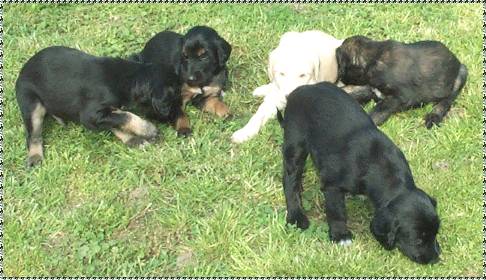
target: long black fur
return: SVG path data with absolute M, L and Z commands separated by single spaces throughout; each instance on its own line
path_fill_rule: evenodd
M 384 134 L 377 128 L 371 119 L 356 101 L 332 83 L 318 83 L 320 84 L 301 86 L 289 95 L 284 117 L 281 121 L 284 129 L 283 158 L 283 183 L 287 206 L 287 222 L 305 230 L 309 225 L 309 221 L 304 213 L 301 200 L 302 178 L 306 158 L 310 155 L 320 175 L 321 189 L 325 197 L 325 208 L 327 221 L 329 225 L 329 237 L 333 242 L 345 243 L 353 237 L 346 225 L 345 193 L 366 195 L 371 201 L 375 209 L 370 228 L 376 239 L 388 250 L 396 247 L 412 260 L 421 263 L 432 263 L 437 261 L 440 249 L 436 238 L 440 222 L 436 210 L 436 201 L 416 186 L 410 168 L 405 157 L 398 147 Z
M 354 36 L 344 40 L 343 44 L 335 51 L 338 63 L 338 78 L 347 85 L 368 85 L 379 90 L 384 95 L 384 99 L 379 101 L 370 113 L 372 119 L 377 125 L 381 125 L 394 113 L 423 105 L 427 103 L 434 103 L 434 109 L 425 116 L 425 126 L 430 129 L 434 125 L 439 125 L 447 113 L 466 82 L 468 73 L 467 69 L 445 45 L 437 41 L 423 41 L 407 44 L 391 40 L 383 41 L 375 41 L 363 36 Z M 359 98 L 362 103 L 379 98 L 369 90 L 364 97 L 361 93 Z

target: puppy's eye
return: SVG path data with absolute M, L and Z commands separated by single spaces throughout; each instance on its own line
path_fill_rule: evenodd
M 299 74 L 299 78 L 303 78 L 308 75 L 304 74 L 301 74 L 300 76 Z
M 279 72 L 279 76 L 283 76 L 281 77 L 285 76 L 285 73 L 281 72 Z

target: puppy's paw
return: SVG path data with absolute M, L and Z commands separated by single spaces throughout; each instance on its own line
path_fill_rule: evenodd
M 435 125 L 439 126 L 439 124 L 442 120 L 442 119 L 439 115 L 432 113 L 430 113 L 425 116 L 425 125 L 427 129 L 430 129 Z
M 348 246 L 352 244 L 352 240 L 353 236 L 352 236 L 351 232 L 347 231 L 345 232 L 340 233 L 336 232 L 330 232 L 330 240 L 333 242 L 338 244 L 342 246 Z
M 231 138 L 231 141 L 234 143 L 240 144 L 248 140 L 254 136 L 254 134 L 250 133 L 245 129 L 241 129 L 235 132 L 234 132 Z
M 29 156 L 27 160 L 26 165 L 28 168 L 32 168 L 41 164 L 43 159 L 42 155 L 36 154 L 35 155 Z
M 148 145 L 149 145 L 149 142 L 145 138 L 137 136 L 133 136 L 135 137 L 130 138 L 126 143 L 127 146 L 131 148 L 143 148 Z
M 150 122 L 146 121 L 144 125 L 143 135 L 142 136 L 147 139 L 151 139 L 159 137 L 158 136 L 159 132 L 156 126 Z
M 268 91 L 268 86 L 266 85 L 262 86 L 261 86 L 255 89 L 252 94 L 255 97 L 263 97 L 267 95 Z
M 192 135 L 192 130 L 189 128 L 179 128 L 181 129 L 177 130 L 177 136 L 180 137 L 188 137 Z
M 287 223 L 287 224 L 291 224 L 295 225 L 299 228 L 303 230 L 307 229 L 308 228 L 310 223 L 309 222 L 308 218 L 301 212 L 295 212 L 297 213 L 288 214 L 286 219 Z

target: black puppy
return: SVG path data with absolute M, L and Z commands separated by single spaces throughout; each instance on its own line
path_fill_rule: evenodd
M 425 116 L 425 126 L 430 129 L 434 124 L 439 125 L 466 82 L 468 73 L 467 69 L 446 46 L 436 41 L 424 41 L 408 44 L 390 40 L 384 41 L 375 41 L 363 36 L 354 36 L 344 40 L 343 44 L 335 51 L 338 63 L 338 77 L 344 84 L 361 85 L 369 85 L 379 90 L 384 96 L 377 96 L 370 91 L 362 92 L 356 96 L 360 102 L 365 103 L 371 99 L 382 98 L 372 110 L 370 114 L 376 125 L 381 125 L 394 113 L 423 105 L 431 102 L 435 104 L 432 112 Z
M 43 158 L 42 137 L 42 125 L 45 115 L 49 114 L 61 122 L 66 121 L 73 121 L 79 123 L 92 130 L 110 130 L 128 146 L 141 146 L 154 139 L 158 136 L 158 129 L 151 123 L 130 112 L 121 109 L 126 107 L 131 109 L 135 108 L 161 121 L 175 121 L 182 113 L 180 109 L 182 102 L 179 85 L 176 74 L 171 70 L 165 69 L 160 65 L 144 64 L 116 58 L 102 57 L 96 57 L 75 49 L 64 47 L 57 46 L 43 49 L 28 60 L 21 70 L 16 83 L 16 95 L 26 130 L 26 136 L 28 152 L 27 166 L 33 166 L 41 162 Z
M 330 83 L 318 83 L 320 84 L 301 86 L 289 95 L 284 118 L 279 114 L 279 120 L 284 129 L 283 158 L 283 183 L 287 207 L 287 222 L 305 230 L 309 226 L 309 222 L 303 211 L 301 203 L 302 176 L 306 159 L 309 153 L 320 175 L 321 189 L 325 196 L 325 207 L 330 239 L 344 245 L 350 244 L 352 236 L 346 225 L 345 193 L 367 195 L 375 208 L 374 217 L 370 225 L 371 231 L 377 240 L 388 250 L 398 247 L 406 256 L 419 263 L 432 263 L 437 261 L 440 249 L 436 237 L 439 227 L 439 220 L 436 210 L 436 201 L 416 187 L 411 171 L 403 153 L 386 135 L 379 131 L 370 118 L 357 102 L 342 90 Z
M 228 70 L 226 65 L 232 50 L 231 45 L 219 35 L 214 29 L 204 26 L 197 26 L 192 28 L 184 35 L 169 31 L 164 31 L 157 34 L 147 42 L 141 53 L 131 57 L 141 61 L 155 63 L 161 63 L 165 65 L 172 66 L 181 77 L 183 101 L 184 108 L 186 103 L 192 100 L 193 104 L 205 111 L 213 113 L 221 117 L 227 117 L 229 114 L 229 108 L 221 101 L 222 91 L 226 84 L 227 80 Z M 190 132 L 189 121 L 186 115 L 178 122 L 180 126 L 186 128 L 188 135 Z

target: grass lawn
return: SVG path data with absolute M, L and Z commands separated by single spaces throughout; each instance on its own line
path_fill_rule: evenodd
M 45 5 L 5 4 L 4 9 L 4 182 L 4 273 L 9 276 L 206 276 L 210 275 L 243 276 L 482 276 L 483 204 L 482 171 L 482 9 L 480 4 L 374 5 L 313 4 L 305 5 L 179 5 L 175 4 L 117 5 Z M 248 143 L 237 145 L 229 143 L 231 134 L 246 123 L 261 101 L 251 96 L 252 89 L 267 82 L 266 67 L 267 55 L 285 31 L 322 30 L 340 38 L 362 33 L 377 39 L 391 38 L 408 42 L 426 39 L 440 40 L 446 44 L 470 70 L 468 82 L 442 127 L 428 130 L 423 126 L 423 117 L 431 106 L 394 115 L 381 129 L 402 149 L 409 161 L 418 186 L 436 198 L 442 223 L 438 238 L 442 248 L 441 262 L 435 265 L 421 265 L 411 262 L 397 250 L 385 251 L 368 231 L 373 209 L 368 201 L 350 197 L 347 201 L 349 226 L 355 237 L 352 246 L 344 248 L 330 243 L 317 176 L 309 160 L 306 170 L 304 204 L 312 226 L 305 232 L 285 226 L 285 205 L 281 182 L 281 154 L 282 132 L 276 121 L 270 122 L 259 136 Z M 38 50 L 53 45 L 63 45 L 78 48 L 94 55 L 125 56 L 140 49 L 151 36 L 167 28 L 182 32 L 199 23 L 213 27 L 233 45 L 233 51 L 229 63 L 231 85 L 224 99 L 236 115 L 233 120 L 223 121 L 190 107 L 188 112 L 193 124 L 193 137 L 186 139 L 177 138 L 174 130 L 163 123 L 158 125 L 166 139 L 143 150 L 129 149 L 110 133 L 94 133 L 72 123 L 63 128 L 49 118 L 44 131 L 45 160 L 42 166 L 31 171 L 25 169 L 26 152 L 23 127 L 15 98 L 14 85 L 21 66 Z

